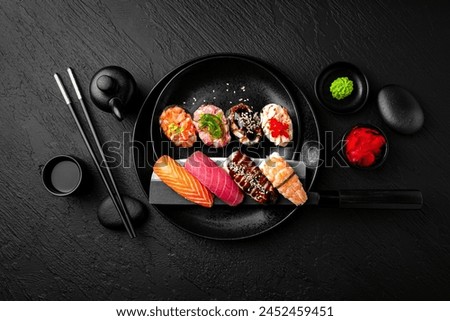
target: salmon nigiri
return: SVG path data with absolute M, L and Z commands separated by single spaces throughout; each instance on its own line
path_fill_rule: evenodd
M 307 195 L 303 188 L 299 178 L 294 171 L 294 169 L 287 163 L 285 159 L 275 152 L 274 151 L 266 160 L 260 164 L 260 169 L 278 191 L 282 195 L 297 206 L 304 204 L 307 199 Z
M 191 174 L 183 167 L 170 157 L 166 155 L 159 158 L 156 162 L 153 169 L 155 174 L 166 184 L 177 193 L 188 200 L 204 207 L 211 207 L 213 204 L 213 196 L 209 190 L 204 186 Z

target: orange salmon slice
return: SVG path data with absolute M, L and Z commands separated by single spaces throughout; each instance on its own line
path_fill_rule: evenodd
M 199 205 L 206 207 L 212 207 L 213 203 L 213 194 L 183 167 L 170 157 L 166 155 L 162 155 L 156 162 L 153 169 L 156 175 L 166 184 L 177 193 L 188 200 Z

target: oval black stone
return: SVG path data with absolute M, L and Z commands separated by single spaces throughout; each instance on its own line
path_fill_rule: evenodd
M 109 196 L 103 200 L 98 208 L 97 213 L 98 219 L 101 224 L 105 227 L 111 229 L 125 229 L 119 214 L 112 200 Z M 145 206 L 141 202 L 134 198 L 125 195 L 121 197 L 130 215 L 133 226 L 134 228 L 141 224 L 146 220 L 147 216 L 147 210 Z
M 388 85 L 381 89 L 378 95 L 378 104 L 379 110 L 383 119 L 389 127 L 403 134 L 412 134 L 418 131 L 423 126 L 424 120 L 424 116 L 423 111 L 419 103 L 413 95 L 407 90 L 397 85 Z

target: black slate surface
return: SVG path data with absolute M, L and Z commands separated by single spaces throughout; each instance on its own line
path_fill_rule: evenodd
M 135 1 L 5 1 L 0 4 L 0 109 L 0 162 L 0 300 L 167 299 L 449 299 L 450 236 L 447 188 L 450 174 L 449 122 L 450 118 L 449 73 L 450 3 L 419 1 L 261 1 Z M 257 238 L 236 242 L 218 242 L 195 237 L 176 228 L 153 211 L 145 224 L 137 230 L 138 238 L 131 241 L 125 233 L 106 230 L 97 222 L 96 209 L 106 192 L 52 77 L 53 72 L 60 72 L 68 85 L 67 66 L 74 68 L 86 96 L 90 78 L 98 68 L 112 64 L 123 66 L 133 74 L 143 97 L 165 73 L 188 59 L 213 52 L 233 52 L 253 55 L 276 65 L 289 76 L 312 98 L 314 77 L 325 65 L 338 60 L 351 61 L 368 75 L 372 91 L 367 105 L 355 115 L 336 116 L 314 104 L 323 135 L 333 129 L 336 142 L 346 129 L 358 122 L 371 122 L 382 127 L 389 137 L 392 148 L 388 160 L 380 170 L 369 172 L 335 167 L 320 169 L 315 189 L 362 188 L 419 188 L 424 192 L 425 205 L 421 211 L 379 211 L 303 209 L 278 228 Z M 376 108 L 376 91 L 388 83 L 400 84 L 412 92 L 424 108 L 425 127 L 414 136 L 400 136 L 384 126 Z M 83 159 L 91 176 L 91 188 L 81 197 L 59 198 L 50 195 L 41 185 L 39 169 L 50 157 L 64 152 Z M 125 137 L 125 167 L 113 171 L 122 191 L 145 201 L 133 171 L 128 146 L 135 115 L 130 116 L 122 123 L 115 122 L 110 115 L 92 109 L 93 119 L 103 140 L 119 140 Z

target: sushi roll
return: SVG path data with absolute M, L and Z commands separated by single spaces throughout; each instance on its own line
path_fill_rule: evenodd
M 241 103 L 232 107 L 228 112 L 228 120 L 230 121 L 230 125 L 232 133 L 238 138 L 240 143 L 248 145 L 252 145 L 257 143 L 261 140 L 262 134 L 261 123 L 260 119 L 259 114 L 253 111 L 252 108 L 245 104 Z
M 293 127 L 291 119 L 286 108 L 276 104 L 268 104 L 262 109 L 261 114 L 261 125 L 265 135 L 271 142 L 278 146 L 285 147 L 293 138 Z
M 250 157 L 238 151 L 236 151 L 230 155 L 226 162 L 225 166 L 234 182 L 248 195 L 254 199 L 257 203 L 264 204 L 275 203 L 279 194 L 268 179 Z
M 218 107 L 211 104 L 203 104 L 195 111 L 193 115 L 195 128 L 197 129 L 200 138 L 205 144 L 209 146 L 213 146 L 217 148 L 226 146 L 229 142 L 231 138 L 229 131 L 228 123 L 223 111 Z
M 159 120 L 161 128 L 165 135 L 177 146 L 183 147 L 185 148 L 192 147 L 195 142 L 196 142 L 197 138 L 194 124 L 190 115 L 180 106 L 174 105 L 175 106 L 170 106 L 165 109 L 160 116 Z
M 269 180 L 278 191 L 282 195 L 297 206 L 302 205 L 307 201 L 307 195 L 298 176 L 295 173 L 293 168 L 287 163 L 285 159 L 275 152 L 274 152 L 263 162 L 259 166 L 262 172 Z

